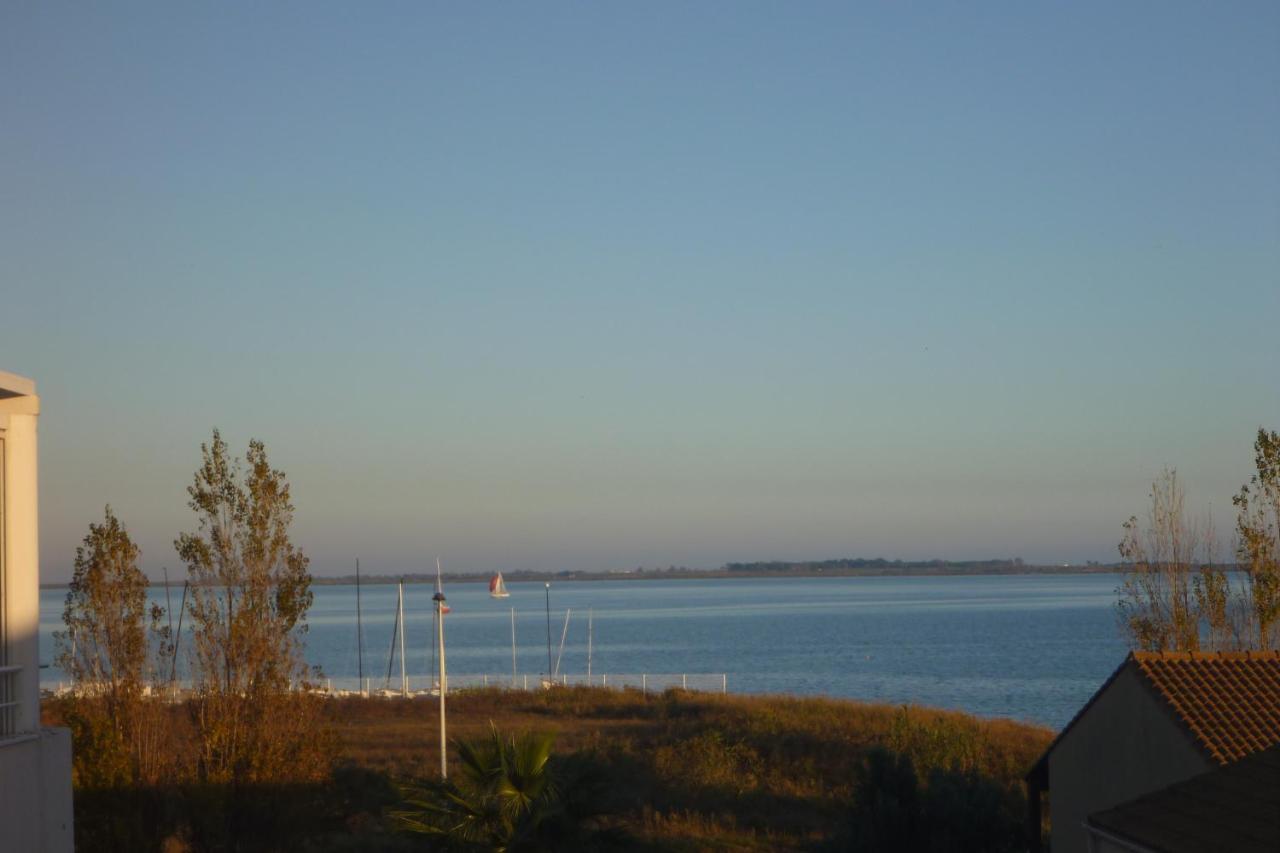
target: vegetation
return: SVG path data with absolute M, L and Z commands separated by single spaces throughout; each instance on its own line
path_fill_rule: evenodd
M 1021 558 L 957 561 L 936 559 L 923 561 L 890 560 L 882 558 L 842 558 L 816 561 L 765 561 L 728 563 L 719 568 L 695 568 L 676 566 L 603 571 L 563 571 L 503 570 L 507 582 L 651 580 L 770 577 L 780 575 L 797 577 L 942 576 L 1021 574 L 1052 574 L 1114 571 L 1118 564 L 1106 564 L 1090 561 L 1083 565 L 1037 565 L 1025 563 Z M 435 574 L 390 575 L 364 574 L 361 579 L 364 584 L 435 583 Z M 446 573 L 443 577 L 446 584 L 487 582 L 489 576 L 475 573 Z M 315 578 L 316 585 L 349 585 L 355 582 L 355 575 Z
M 174 543 L 188 567 L 191 695 L 177 703 L 166 688 L 177 651 L 159 609 L 146 613 L 146 579 L 137 566 L 139 551 L 110 509 L 80 547 L 68 597 L 61 660 L 78 689 L 46 705 L 47 722 L 72 726 L 76 759 L 76 843 L 79 850 L 251 851 L 460 849 L 464 850 L 687 849 L 1013 851 L 1024 847 L 1022 774 L 1052 738 L 1048 729 L 942 711 L 822 699 L 568 688 L 538 692 L 466 691 L 451 696 L 451 780 L 435 779 L 439 758 L 433 707 L 413 700 L 327 699 L 309 693 L 301 640 L 312 599 L 307 559 L 288 536 L 294 510 L 285 474 L 271 467 L 261 441 L 236 460 L 216 430 L 187 493 L 198 523 Z M 880 571 L 882 561 L 837 561 L 841 571 Z M 1253 507 L 1264 486 L 1254 483 L 1247 494 Z
M 243 473 L 216 429 L 211 445 L 202 445 L 203 462 L 188 490 L 190 507 L 198 516 L 198 532 L 182 534 L 174 544 L 191 576 L 192 676 L 199 748 L 196 772 L 201 782 L 234 784 L 321 779 L 328 768 L 316 699 L 290 688 L 301 683 L 307 674 L 299 636 L 306 631 L 305 615 L 312 602 L 307 558 L 288 538 L 293 509 L 285 473 L 270 467 L 263 442 L 250 441 Z
M 595 849 L 621 842 L 624 836 L 613 831 L 602 813 L 604 782 L 573 757 L 552 756 L 553 733 L 526 733 L 519 736 L 503 736 L 491 722 L 488 736 L 454 742 L 459 770 L 454 779 L 411 782 L 402 789 L 404 801 L 391 816 L 403 830 L 429 838 L 437 847 L 465 850 L 522 851 L 577 849 Z
M 935 768 L 928 772 L 927 784 L 922 785 L 910 755 L 878 748 L 870 750 L 857 766 L 854 802 L 843 834 L 833 847 L 863 851 L 935 851 L 939 853 L 982 853 L 994 850 L 1017 850 L 1026 848 L 1021 826 L 1010 808 L 1016 805 L 998 783 L 974 771 L 958 771 Z
M 297 828 L 292 819 L 309 808 L 312 798 L 330 791 L 335 747 L 320 699 L 302 690 L 306 673 L 300 640 L 311 598 L 307 559 L 288 539 L 293 510 L 286 475 L 270 466 L 262 442 L 250 442 L 243 471 L 215 430 L 188 494 L 198 517 L 198 531 L 181 535 L 175 545 L 191 571 L 192 587 L 185 614 L 192 626 L 193 648 L 187 648 L 193 685 L 192 698 L 181 704 L 170 704 L 169 682 L 178 651 L 161 607 L 146 611 L 147 579 L 137 565 L 139 550 L 108 507 L 103 524 L 93 524 L 77 554 L 64 614 L 67 630 L 60 635 L 59 665 L 73 678 L 73 693 L 52 705 L 53 716 L 72 730 L 77 817 L 76 838 L 79 849 L 159 849 L 160 841 L 212 850 L 266 844 L 265 850 L 287 847 Z
M 907 814 L 931 827 L 931 838 L 982 838 L 979 846 L 934 847 L 949 850 L 1014 850 L 1025 839 L 1022 776 L 1051 740 L 1050 730 L 1005 720 L 981 720 L 961 713 L 817 698 L 751 697 L 671 691 L 659 695 L 594 688 L 568 688 L 532 693 L 484 689 L 451 695 L 450 734 L 476 745 L 472 759 L 452 749 L 449 770 L 459 796 L 483 815 L 504 800 L 478 778 L 500 764 L 494 732 L 555 732 L 555 745 L 546 763 L 559 798 L 531 809 L 544 817 L 517 820 L 511 849 L 784 850 L 846 849 L 889 850 L 902 835 L 865 835 L 867 825 L 892 823 L 891 797 L 915 797 Z M 423 850 L 425 836 L 404 834 L 395 814 L 419 810 L 423 801 L 439 804 L 433 784 L 439 765 L 434 706 L 417 700 L 348 698 L 325 701 L 324 716 L 342 735 L 334 768 L 322 781 L 247 785 L 233 821 L 220 812 L 230 786 L 204 785 L 194 780 L 127 793 L 117 789 L 76 790 L 77 850 L 193 850 Z M 897 767 L 896 786 L 881 796 L 876 767 L 883 752 Z M 196 737 L 189 707 L 168 707 L 180 739 Z M 530 801 L 541 800 L 527 760 L 518 787 Z M 541 737 L 500 737 L 507 759 Z M 590 833 L 590 842 L 563 840 L 578 831 Z M 47 711 L 55 717 L 65 705 L 53 702 Z
M 1201 643 L 1201 622 L 1208 622 L 1208 641 L 1213 645 L 1230 643 L 1226 596 L 1228 585 L 1225 572 L 1214 564 L 1212 525 L 1209 520 L 1193 521 L 1186 516 L 1184 491 L 1175 471 L 1167 470 L 1152 484 L 1150 512 L 1145 530 L 1133 516 L 1124 525 L 1124 537 L 1119 546 L 1120 555 L 1129 563 L 1118 603 L 1122 623 L 1133 646 L 1146 650 L 1199 650 Z
M 107 506 L 102 524 L 92 524 L 77 553 L 62 617 L 67 630 L 58 633 L 57 665 L 70 676 L 79 696 L 73 712 L 65 718 L 79 748 L 73 752 L 75 781 L 82 785 L 152 783 L 161 776 L 166 758 L 159 747 L 160 727 L 155 711 L 143 698 L 150 658 L 146 600 L 148 580 L 138 566 L 139 551 L 124 526 Z M 167 629 L 155 629 L 160 650 L 168 640 Z M 151 613 L 153 629 L 160 614 Z
M 1246 573 L 1248 581 L 1247 609 L 1250 629 L 1248 638 L 1257 648 L 1280 649 L 1280 433 L 1260 429 L 1254 444 L 1256 472 L 1233 500 L 1238 510 L 1237 529 L 1238 538 L 1237 561 Z
M 1183 487 L 1175 471 L 1166 470 L 1152 485 L 1150 510 L 1145 528 L 1132 516 L 1126 523 L 1119 548 L 1127 573 L 1120 589 L 1118 607 L 1122 628 L 1133 648 L 1151 651 L 1182 651 L 1280 648 L 1280 434 L 1259 430 L 1255 445 L 1256 472 L 1233 500 L 1238 510 L 1236 564 L 1230 567 L 1217 562 L 1217 542 L 1211 518 L 1194 519 L 1187 515 Z M 1240 569 L 1243 582 L 1233 584 L 1227 568 Z
M 815 561 L 762 561 L 742 563 L 729 563 L 724 566 L 724 571 L 731 574 L 795 574 L 832 573 L 865 574 L 990 574 L 1013 573 L 1024 571 L 1028 568 L 1021 558 L 954 561 L 940 559 L 917 561 L 889 560 L 882 558 L 846 558 Z
M 919 790 L 932 797 L 930 814 L 943 821 L 942 804 L 955 802 L 954 792 L 980 788 L 969 798 L 986 805 L 964 820 L 999 829 L 974 849 L 1001 850 L 1005 840 L 1022 841 L 1025 804 L 1021 777 L 1052 738 L 1049 730 L 1003 720 L 985 721 L 959 713 L 816 698 L 752 697 L 672 691 L 659 695 L 579 687 L 525 694 L 493 690 L 464 692 L 452 698 L 451 729 L 462 738 L 487 736 L 490 721 L 504 731 L 554 730 L 559 745 L 607 785 L 597 801 L 597 810 L 614 816 L 612 841 L 662 849 L 809 849 L 848 842 L 857 807 L 875 795 L 859 783 L 858 769 L 876 748 L 909 762 Z M 337 699 L 329 709 L 336 719 L 346 720 L 343 755 L 363 768 L 396 778 L 431 775 L 439 760 L 431 722 L 413 702 Z

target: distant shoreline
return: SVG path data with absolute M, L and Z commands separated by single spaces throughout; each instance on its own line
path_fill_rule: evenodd
M 714 579 L 817 578 L 830 577 L 939 577 L 1069 575 L 1125 572 L 1124 564 L 1056 565 L 984 565 L 954 564 L 944 563 L 895 564 L 850 568 L 812 568 L 804 567 L 773 569 L 652 569 L 620 570 L 600 572 L 538 572 L 528 571 L 502 572 L 507 583 L 602 581 L 648 581 Z M 399 575 L 373 574 L 360 576 L 361 585 L 433 584 L 436 577 L 428 572 Z M 487 583 L 491 576 L 487 573 L 444 573 L 444 583 Z M 312 576 L 312 586 L 355 585 L 356 577 L 352 575 L 325 577 Z M 68 582 L 40 584 L 40 589 L 67 589 Z M 170 580 L 169 587 L 181 589 L 184 581 Z M 151 580 L 151 586 L 164 588 L 164 581 Z
M 908 568 L 840 569 L 799 569 L 791 571 L 742 570 L 662 570 L 595 572 L 502 572 L 506 583 L 588 581 L 650 581 L 673 580 L 851 577 L 939 577 L 1092 574 L 1124 571 L 1120 566 L 1025 566 L 1007 569 L 954 569 L 921 566 Z M 435 576 L 428 574 L 407 574 L 402 576 L 390 575 L 361 575 L 361 584 L 396 584 L 402 580 L 407 584 L 435 583 Z M 490 574 L 444 574 L 443 581 L 447 583 L 465 583 L 488 582 Z M 354 585 L 355 575 L 327 578 L 313 578 L 313 585 Z

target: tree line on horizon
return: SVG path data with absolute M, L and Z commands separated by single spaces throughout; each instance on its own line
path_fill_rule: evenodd
M 936 574 L 1004 574 L 1062 568 L 1057 564 L 1028 563 L 1019 557 L 972 560 L 910 560 L 879 558 L 842 558 L 802 561 L 775 560 L 746 562 L 728 562 L 716 568 L 695 568 L 686 566 L 648 567 L 643 566 L 622 570 L 565 570 L 549 571 L 526 569 L 503 570 L 504 578 L 509 582 L 549 580 L 616 579 L 639 576 L 656 577 L 679 575 L 706 577 L 730 574 L 864 573 L 873 574 L 923 571 Z M 361 574 L 361 581 L 369 584 L 410 583 L 434 583 L 436 574 L 424 572 Z M 485 578 L 489 572 L 446 572 L 441 576 L 445 582 L 474 582 Z M 1072 564 L 1070 568 L 1099 571 L 1123 567 L 1123 562 L 1104 563 L 1090 560 L 1083 564 Z M 312 578 L 315 585 L 349 584 L 355 582 L 355 574 Z
M 804 561 L 776 561 L 731 562 L 724 565 L 723 570 L 729 572 L 774 572 L 884 570 L 937 569 L 960 571 L 991 570 L 1015 571 L 1027 567 L 1022 558 L 994 558 L 978 560 L 909 560 L 878 558 L 846 558 Z

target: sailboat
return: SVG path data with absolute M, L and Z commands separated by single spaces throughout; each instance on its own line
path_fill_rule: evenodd
M 491 579 L 489 585 L 489 593 L 492 598 L 506 598 L 511 595 L 506 588 L 501 572 L 497 572 Z

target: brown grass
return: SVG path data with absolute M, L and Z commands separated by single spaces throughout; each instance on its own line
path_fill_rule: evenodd
M 837 833 L 854 794 L 855 768 L 869 749 L 879 747 L 909 755 L 923 780 L 932 770 L 979 774 L 994 781 L 1017 798 L 1022 775 L 1053 737 L 1050 730 L 1006 720 L 982 720 L 963 713 L 818 698 L 719 695 L 672 690 L 658 695 L 578 687 L 531 693 L 493 689 L 458 692 L 448 699 L 449 737 L 466 739 L 486 732 L 491 722 L 504 731 L 556 731 L 558 752 L 588 751 L 605 771 L 621 814 L 636 836 L 665 847 L 696 849 L 794 849 L 810 846 Z M 430 699 L 349 699 L 330 701 L 326 712 L 339 734 L 343 761 L 392 777 L 435 776 L 439 765 L 437 704 Z
M 843 836 L 857 795 L 858 768 L 872 748 L 908 756 L 923 786 L 935 774 L 986 781 L 1002 792 L 1001 815 L 1017 827 L 1022 803 L 1021 777 L 1052 739 L 1051 730 L 1006 720 L 981 720 L 963 713 L 820 698 L 723 695 L 672 690 L 659 694 L 575 687 L 539 692 L 468 690 L 449 695 L 449 738 L 470 738 L 487 733 L 490 723 L 507 732 L 553 731 L 558 755 L 576 754 L 596 770 L 607 786 L 604 806 L 631 838 L 629 849 L 696 850 L 811 850 Z M 180 785 L 153 790 L 76 787 L 78 850 L 156 849 L 181 843 L 189 849 L 405 850 L 412 846 L 395 835 L 387 815 L 396 802 L 396 782 L 415 777 L 435 778 L 439 768 L 437 702 L 427 699 L 342 698 L 323 701 L 323 717 L 336 735 L 335 771 L 326 783 L 292 782 L 247 793 Z M 191 742 L 190 708 L 166 707 L 174 743 Z M 46 704 L 46 723 L 65 720 L 64 702 Z

